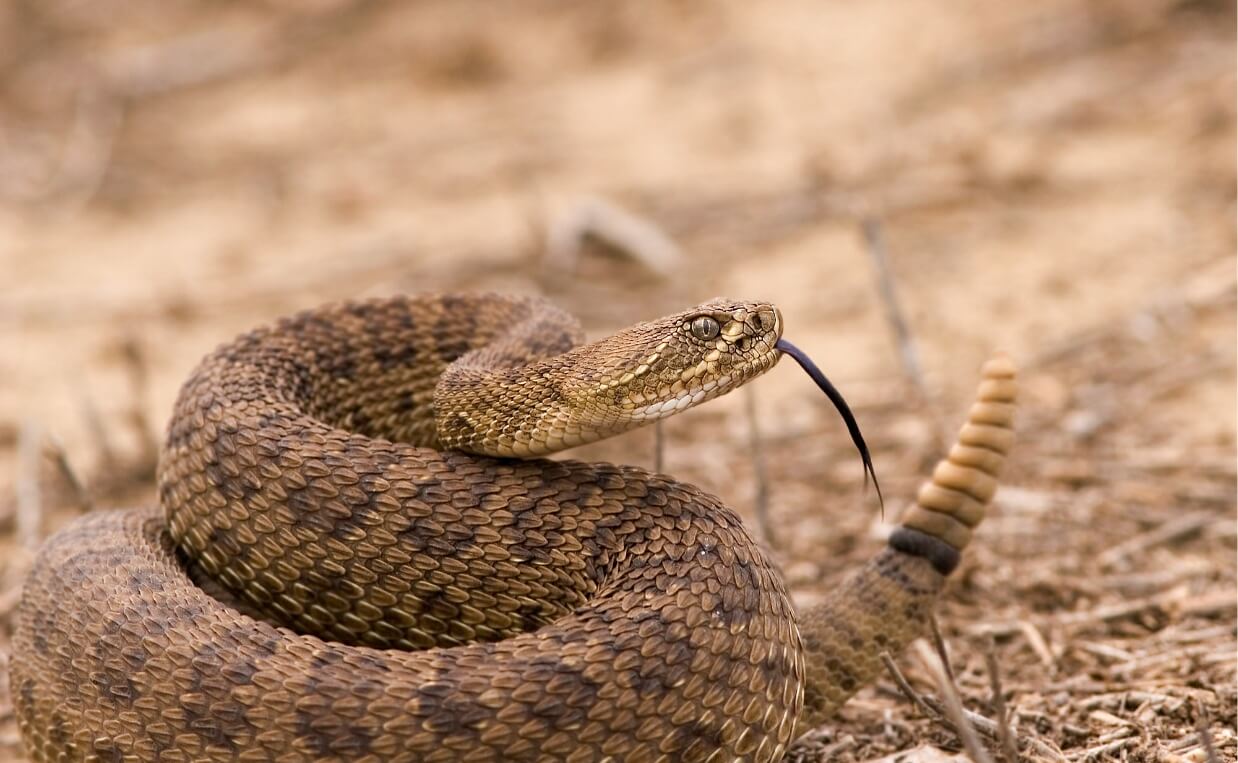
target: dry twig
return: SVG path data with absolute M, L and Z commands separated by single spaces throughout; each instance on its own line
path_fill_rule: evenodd
M 1056 666 L 1057 661 L 1040 630 L 1032 622 L 1022 619 L 1019 623 L 1019 630 L 1023 634 L 1029 645 L 1046 667 L 1052 668 Z
M 913 689 L 899 669 L 891 656 L 886 652 L 882 652 L 881 659 L 887 670 L 905 696 L 924 713 L 926 717 L 940 722 L 944 720 L 940 714 L 927 703 L 926 699 Z
M 863 236 L 877 276 L 877 286 L 883 302 L 887 321 L 895 334 L 904 373 L 917 391 L 922 401 L 928 397 L 918 345 L 910 330 L 896 292 L 892 273 L 889 266 L 883 226 L 876 218 L 866 217 L 861 222 Z
M 93 501 L 85 484 L 73 467 L 63 446 L 59 439 L 49 434 L 47 438 L 47 446 L 60 474 L 72 492 L 78 508 L 83 514 L 93 510 Z
M 1004 696 L 996 653 L 995 642 L 990 638 L 988 642 L 985 655 L 987 671 L 990 679 L 991 699 L 993 710 L 996 714 L 999 739 L 1004 757 L 1007 763 L 1019 763 L 1018 744 L 1013 730 L 1010 725 L 1010 719 Z
M 756 405 L 756 395 L 752 386 L 744 387 L 745 412 L 748 423 L 748 451 L 752 461 L 755 487 L 755 514 L 762 539 L 772 548 L 779 548 L 778 538 L 768 511 L 769 497 L 767 470 Z
M 105 472 L 113 472 L 120 462 L 97 405 L 92 397 L 83 390 L 81 397 L 81 404 L 82 414 L 86 429 L 93 443 L 98 459 L 98 468 Z
M 1205 707 L 1204 708 L 1201 703 L 1197 727 L 1200 745 L 1204 749 L 1208 763 L 1221 763 L 1214 744 L 1210 727 L 1210 718 Z
M 1146 551 L 1157 546 L 1172 542 L 1202 529 L 1218 519 L 1214 511 L 1198 511 L 1182 516 L 1175 517 L 1151 530 L 1131 538 L 1103 552 L 1097 560 L 1102 568 L 1113 567 L 1129 557 Z
M 567 212 L 552 218 L 547 235 L 546 263 L 556 269 L 569 272 L 575 268 L 586 241 L 593 240 L 614 251 L 637 262 L 658 275 L 667 275 L 676 267 L 682 257 L 679 248 L 659 227 L 611 202 L 596 198 L 586 198 L 575 203 Z
M 1151 596 L 1124 602 L 1099 606 L 1090 610 L 1064 613 L 1040 619 L 1047 626 L 1083 626 L 1127 617 L 1151 609 L 1166 608 L 1185 613 L 1203 614 L 1219 612 L 1238 607 L 1234 599 L 1232 590 L 1216 590 L 1204 592 L 1198 595 L 1190 595 L 1180 586 Z M 1000 621 L 968 625 L 965 629 L 969 634 L 978 635 L 1006 636 L 1025 631 L 1023 621 Z
M 955 676 L 947 651 L 945 641 L 941 634 L 940 628 L 935 614 L 930 612 L 928 619 L 934 648 L 940 660 L 946 675 L 952 684 L 956 681 Z
M 129 377 L 131 393 L 131 402 L 128 416 L 130 424 L 140 445 L 140 450 L 137 462 L 139 471 L 144 474 L 153 472 L 158 459 L 158 440 L 155 434 L 155 430 L 146 414 L 146 404 L 149 397 L 149 369 L 145 354 L 138 340 L 133 336 L 127 336 L 120 345 L 121 354 Z
M 27 419 L 23 421 L 19 436 L 19 465 L 16 489 L 16 512 L 15 516 L 16 538 L 19 545 L 26 550 L 34 550 L 42 540 L 43 526 L 43 508 L 40 477 L 42 458 L 42 427 L 32 419 Z
M 665 436 L 663 419 L 655 420 L 654 427 L 654 473 L 663 473 L 665 464 Z
M 916 642 L 914 648 L 923 665 L 933 677 L 944 699 L 945 716 L 950 719 L 958 735 L 969 755 L 975 763 L 993 763 L 987 751 L 981 743 L 961 701 L 955 684 L 945 661 L 934 660 L 929 649 L 924 646 L 923 642 Z
M 909 327 L 898 296 L 888 258 L 883 228 L 879 220 L 867 216 L 861 222 L 862 233 L 875 270 L 878 290 L 885 308 L 886 319 L 895 336 L 904 374 L 912 386 L 922 407 L 932 415 L 933 409 L 927 405 L 929 397 L 917 342 Z M 933 423 L 936 451 L 931 457 L 936 460 L 945 449 L 944 425 L 939 416 L 934 416 Z

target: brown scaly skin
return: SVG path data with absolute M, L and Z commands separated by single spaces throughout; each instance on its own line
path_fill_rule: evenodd
M 690 486 L 631 467 L 573 462 L 513 461 L 430 449 L 453 435 L 442 417 L 468 413 L 482 448 L 534 449 L 591 434 L 608 415 L 614 432 L 651 413 L 650 390 L 698 402 L 718 392 L 695 385 L 730 374 L 740 383 L 773 365 L 781 321 L 769 305 L 715 302 L 574 351 L 580 330 L 569 317 L 535 300 L 483 296 L 393 299 L 312 311 L 242 337 L 209 357 L 185 386 L 174 414 L 159 475 L 162 510 L 102 513 L 86 517 L 48 541 L 27 580 L 11 661 L 13 697 L 26 747 L 36 760 L 778 760 L 795 733 L 869 675 L 867 645 L 904 642 L 921 623 L 959 540 L 912 513 L 906 534 L 823 607 L 797 622 L 779 576 L 729 509 Z M 475 398 L 479 369 L 507 390 L 487 404 L 500 407 L 523 364 L 538 365 L 539 391 L 524 400 L 549 412 L 537 436 L 517 437 Z M 717 322 L 716 335 L 692 339 L 692 326 L 701 315 Z M 582 372 L 598 361 L 639 364 L 624 371 Z M 588 417 L 562 416 L 564 401 L 592 410 Z M 980 519 L 970 504 L 953 515 L 969 526 Z M 459 373 L 457 388 L 442 395 L 436 381 Z M 309 636 L 244 615 L 257 613 Z M 813 663 L 805 695 L 805 654 Z

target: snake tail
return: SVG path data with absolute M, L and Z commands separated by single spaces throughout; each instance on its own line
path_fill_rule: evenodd
M 833 714 L 853 693 L 873 680 L 882 668 L 882 653 L 897 654 L 911 641 L 927 632 L 929 615 L 948 575 L 955 569 L 997 486 L 997 479 L 1013 441 L 1013 425 L 1017 387 L 1015 366 L 1006 356 L 998 354 L 984 366 L 976 400 L 951 450 L 921 487 L 916 500 L 889 538 L 888 546 L 833 591 L 826 600 L 800 614 L 800 626 L 805 648 L 807 668 L 804 711 L 796 731 L 803 734 Z

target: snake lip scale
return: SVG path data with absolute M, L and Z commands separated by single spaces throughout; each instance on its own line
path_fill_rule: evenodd
M 12 699 L 26 751 L 35 761 L 458 761 L 778 761 L 797 735 L 821 723 L 882 669 L 880 659 L 925 632 L 931 608 L 985 513 L 1012 438 L 1016 371 L 1002 355 L 986 364 L 976 400 L 958 437 L 884 547 L 815 606 L 796 612 L 779 572 L 733 511 L 699 488 L 632 466 L 541 458 L 548 453 L 622 432 L 711 399 L 769 369 L 785 351 L 782 316 L 770 303 L 717 300 L 586 343 L 577 320 L 540 298 L 432 293 L 323 306 L 246 333 L 209 354 L 185 382 L 173 411 L 158 468 L 159 507 L 89 513 L 47 540 L 25 581 L 10 661 Z

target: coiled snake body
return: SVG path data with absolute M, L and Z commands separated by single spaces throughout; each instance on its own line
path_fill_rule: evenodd
M 991 362 L 969 424 L 886 548 L 817 607 L 796 615 L 779 575 L 730 509 L 694 487 L 631 466 L 509 458 L 536 456 L 622 431 L 712 398 L 770 368 L 778 360 L 782 318 L 770 304 L 715 302 L 582 346 L 576 321 L 539 300 L 490 296 L 429 296 L 364 302 L 313 310 L 241 337 L 208 357 L 185 385 L 175 408 L 158 475 L 162 509 L 87 515 L 48 541 L 26 582 L 11 659 L 11 689 L 27 751 L 37 760 L 571 760 L 779 760 L 793 737 L 826 717 L 879 670 L 879 653 L 896 650 L 920 633 L 935 597 L 981 517 L 1010 440 L 1015 381 L 1008 361 Z

